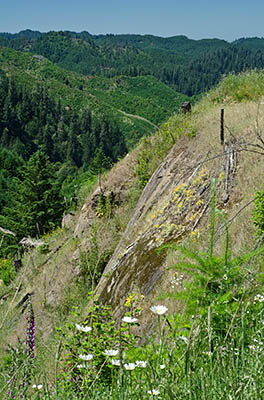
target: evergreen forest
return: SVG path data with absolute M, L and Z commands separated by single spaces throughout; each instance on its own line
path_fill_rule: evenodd
M 122 75 L 131 76 L 153 76 L 176 90 L 189 96 L 197 95 L 206 91 L 219 82 L 223 74 L 251 69 L 262 69 L 264 64 L 264 38 L 242 38 L 231 43 L 218 39 L 209 39 L 195 40 L 189 39 L 185 36 L 177 36 L 164 38 L 151 35 L 121 34 L 93 35 L 87 32 L 78 33 L 67 31 L 41 33 L 37 31 L 26 30 L 16 34 L 0 33 L 0 45 L 41 55 L 64 68 L 86 75 L 98 75 L 108 77 L 113 77 Z
M 2 229 L 11 231 L 14 235 L 3 235 L 0 253 L 3 257 L 17 253 L 21 239 L 26 236 L 38 237 L 60 223 L 63 213 L 77 205 L 78 193 L 83 183 L 96 181 L 97 177 L 133 148 L 140 139 L 153 133 L 173 114 L 178 112 L 182 103 L 188 100 L 194 103 L 206 91 L 216 85 L 223 75 L 250 69 L 262 69 L 264 65 L 264 38 L 243 38 L 231 43 L 217 39 L 191 40 L 184 36 L 165 38 L 148 35 L 93 35 L 87 32 L 78 33 L 66 31 L 42 33 L 37 31 L 26 30 L 16 34 L 0 33 L 0 225 Z M 38 182 L 38 194 L 33 189 Z M 48 221 L 44 223 L 43 216 L 48 217 Z

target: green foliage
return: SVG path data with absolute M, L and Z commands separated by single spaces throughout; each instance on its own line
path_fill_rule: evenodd
M 146 138 L 145 137 L 142 141 L 142 145 L 137 157 L 137 166 L 136 170 L 139 180 L 139 186 L 142 190 L 144 188 L 150 178 L 149 168 L 149 163 L 151 159 L 151 143 L 150 139 Z
M 257 255 L 263 253 L 263 248 L 239 257 L 232 257 L 229 247 L 229 234 L 223 215 L 217 208 L 216 182 L 212 184 L 211 196 L 210 230 L 208 237 L 208 252 L 203 254 L 188 247 L 171 246 L 182 256 L 182 261 L 177 264 L 177 270 L 184 270 L 192 279 L 186 279 L 184 283 L 183 299 L 187 308 L 187 314 L 178 313 L 171 315 L 157 306 L 151 322 L 153 329 L 152 334 L 138 338 L 135 334 L 134 328 L 138 328 L 139 323 L 134 317 L 140 315 L 139 303 L 145 301 L 140 294 L 129 294 L 124 305 L 131 311 L 126 313 L 126 319 L 116 325 L 109 307 L 96 300 L 93 293 L 87 296 L 87 289 L 84 293 L 89 304 L 83 324 L 79 324 L 81 310 L 79 306 L 74 307 L 74 313 L 66 328 L 57 328 L 60 342 L 55 362 L 55 383 L 46 384 L 45 376 L 38 376 L 25 355 L 22 342 L 17 348 L 10 348 L 1 365 L 1 377 L 3 384 L 0 393 L 4 395 L 10 390 L 11 395 L 19 396 L 22 387 L 14 384 L 14 377 L 21 383 L 23 376 L 26 383 L 22 386 L 24 398 L 40 399 L 113 399 L 146 400 L 150 398 L 178 399 L 182 400 L 186 399 L 186 392 L 190 400 L 219 398 L 224 400 L 230 397 L 239 400 L 249 399 L 258 400 L 263 397 L 264 372 L 263 365 L 264 303 L 263 282 L 263 264 L 262 257 L 258 260 Z M 220 221 L 224 229 L 226 242 L 221 255 L 215 255 L 215 241 Z M 96 242 L 92 247 L 91 264 L 98 258 Z M 44 384 L 39 390 L 32 387 L 35 382 Z M 108 355 L 107 350 L 115 350 L 114 356 Z M 253 256 L 255 263 L 249 264 Z
M 105 154 L 111 161 L 115 161 L 127 151 L 122 131 L 119 127 L 120 123 L 113 117 L 113 113 L 109 115 L 103 108 L 92 116 L 87 99 L 87 94 L 80 94 L 73 89 L 68 90 L 74 98 L 69 98 L 69 94 L 62 92 L 58 102 L 58 89 L 53 92 L 51 88 L 61 83 L 55 77 L 48 83 L 40 85 L 38 80 L 34 79 L 35 70 L 29 68 L 33 76 L 26 85 L 22 85 L 21 78 L 24 74 L 24 66 L 18 54 L 21 64 L 16 64 L 18 77 L 11 69 L 9 80 L 3 73 L 0 88 L 0 101 L 3 111 L 0 115 L 0 143 L 3 147 L 14 150 L 26 160 L 37 150 L 41 150 L 47 154 L 52 162 L 58 162 L 65 163 L 65 155 L 69 163 L 76 167 L 84 166 L 86 170 L 93 159 L 96 148 L 102 148 Z M 68 103 L 73 103 L 76 95 L 78 94 L 82 102 L 75 107 L 69 107 Z M 54 75 L 56 74 L 56 67 L 54 66 Z M 96 106 L 92 103 L 92 109 Z M 7 69 L 11 68 L 8 64 Z M 63 100 L 65 104 L 62 106 Z
M 13 178 L 13 182 L 6 194 L 4 207 L 1 211 L 0 220 L 0 225 L 11 232 L 11 234 L 3 234 L 0 252 L 5 256 L 9 254 L 16 254 L 20 248 L 19 244 L 20 240 L 26 236 L 37 237 L 55 228 L 60 223 L 65 206 L 56 174 L 57 166 L 49 161 L 48 156 L 38 150 L 19 170 L 19 178 Z
M 195 115 L 179 113 L 174 115 L 165 123 L 161 125 L 160 130 L 156 133 L 154 137 L 148 138 L 143 138 L 137 153 L 137 167 L 136 171 L 139 179 L 139 188 L 144 188 L 146 184 L 158 166 L 179 138 L 184 135 L 188 136 L 190 139 L 194 137 L 196 133 Z
M 93 385 L 96 380 L 104 384 L 109 384 L 113 378 L 114 368 L 110 361 L 111 357 L 105 353 L 109 350 L 113 350 L 117 355 L 125 346 L 127 350 L 134 342 L 134 337 L 127 329 L 126 324 L 122 324 L 119 331 L 117 330 L 109 307 L 91 299 L 91 304 L 89 307 L 87 317 L 83 325 L 75 324 L 69 324 L 67 334 L 63 333 L 65 354 L 62 371 L 62 387 L 71 393 L 82 391 L 89 391 L 91 384 Z M 78 317 L 78 311 L 74 314 Z
M 189 398 L 193 400 L 198 398 L 213 399 L 221 393 L 221 399 L 226 399 L 231 394 L 237 399 L 242 400 L 246 398 L 258 399 L 263 387 L 263 375 L 259 373 L 263 368 L 262 344 L 263 322 L 263 309 L 262 304 L 264 297 L 259 294 L 254 296 L 253 291 L 250 296 L 242 302 L 237 301 L 236 308 L 232 310 L 227 306 L 221 317 L 233 313 L 227 326 L 227 335 L 223 336 L 212 322 L 217 312 L 209 307 L 206 314 L 195 317 L 191 324 L 189 333 L 184 332 L 178 325 L 174 316 L 166 316 L 158 315 L 158 331 L 153 335 L 153 339 L 148 337 L 148 343 L 145 347 L 123 345 L 123 357 L 119 352 L 118 357 L 122 362 L 120 366 L 113 366 L 111 361 L 105 357 L 105 366 L 109 362 L 110 374 L 105 376 L 98 374 L 93 380 L 92 373 L 94 358 L 86 363 L 91 364 L 90 368 L 79 367 L 77 373 L 82 378 L 77 382 L 77 375 L 75 375 L 76 390 L 80 399 L 85 398 L 89 392 L 89 398 L 95 399 L 99 396 L 104 399 L 112 398 L 145 399 L 159 395 L 166 399 L 185 399 L 187 392 Z M 70 351 L 74 348 L 82 349 L 81 344 L 93 342 L 92 330 L 87 333 L 81 330 L 87 326 L 92 327 L 87 320 L 83 326 L 72 327 L 76 341 L 74 346 L 70 341 Z M 68 384 L 59 388 L 65 396 L 74 393 L 74 377 L 65 374 Z M 71 365 L 78 363 L 77 354 L 82 354 L 79 350 L 69 361 Z M 95 354 L 100 360 L 100 354 L 94 349 L 87 354 Z M 88 376 L 89 387 L 85 388 L 84 377 Z M 119 337 L 111 348 L 119 345 L 120 333 Z M 117 356 L 108 357 L 117 362 Z M 101 345 L 97 334 L 98 347 Z M 106 348 L 104 344 L 102 351 Z
M 32 390 L 31 388 L 34 375 L 35 361 L 35 326 L 34 313 L 32 307 L 30 297 L 27 302 L 27 323 L 26 340 L 24 344 L 19 338 L 18 341 L 17 348 L 10 345 L 8 355 L 4 357 L 3 370 L 8 376 L 8 380 L 4 388 L 6 393 L 5 399 L 13 399 L 18 398 L 23 399 L 27 399 Z
M 0 278 L 4 283 L 5 285 L 9 285 L 14 278 L 15 276 L 15 268 L 13 264 L 13 260 L 11 258 L 5 259 L 1 258 L 3 259 L 0 259 Z
M 109 259 L 111 255 L 111 251 L 105 251 L 102 253 L 100 253 L 98 243 L 97 234 L 97 230 L 94 224 L 90 229 L 90 249 L 86 252 L 81 253 L 80 260 L 80 275 L 86 288 L 93 290 L 96 286 Z
M 112 166 L 110 158 L 106 156 L 102 148 L 100 147 L 95 150 L 94 156 L 89 169 L 92 174 L 96 176 L 97 175 L 102 173 L 109 169 Z
M 50 252 L 49 245 L 45 243 L 46 244 L 41 245 L 38 247 L 38 251 L 42 254 L 46 254 Z
M 80 120 L 78 116 L 72 114 L 92 115 L 91 121 L 106 119 L 119 129 L 119 142 L 113 143 L 115 147 L 115 156 L 125 153 L 121 139 L 123 135 L 127 146 L 134 146 L 143 135 L 148 135 L 156 129 L 156 125 L 164 121 L 174 112 L 178 110 L 179 106 L 187 97 L 174 91 L 153 77 L 124 77 L 120 71 L 117 78 L 105 78 L 101 76 L 96 76 L 91 79 L 77 74 L 65 71 L 44 58 L 37 58 L 27 53 L 20 53 L 13 50 L 0 47 L 0 55 L 4 65 L 3 70 L 0 69 L 1 82 L 0 89 L 0 103 L 4 103 L 7 117 L 12 114 L 13 119 L 12 130 L 16 127 L 18 133 L 17 138 L 20 151 L 29 152 L 24 146 L 25 141 L 37 138 L 37 143 L 48 148 L 52 151 L 54 157 L 65 156 L 67 144 L 65 140 L 70 134 L 71 122 Z M 94 133 L 91 134 L 91 123 L 80 123 L 79 131 L 80 139 L 79 147 L 84 147 L 83 159 L 87 159 L 91 152 L 85 141 L 95 141 Z M 21 105 L 22 96 L 19 89 L 18 94 L 10 103 L 7 95 L 9 82 L 6 76 L 7 70 L 15 86 L 19 83 L 25 94 Z M 4 125 L 2 130 L 7 129 L 7 134 L 3 135 L 2 144 L 5 139 L 10 143 L 10 127 Z M 19 103 L 17 116 L 17 110 L 13 110 L 14 102 Z M 58 106 L 51 103 L 57 103 L 58 97 L 60 100 Z M 36 130 L 41 132 L 36 136 Z M 22 137 L 22 130 L 26 130 Z M 21 137 L 25 138 L 21 144 Z M 41 124 L 38 120 L 41 115 Z M 53 142 L 53 148 L 49 145 Z M 44 107 L 45 112 L 40 110 Z M 40 98 L 45 94 L 44 99 Z
M 60 221 L 63 210 L 63 202 L 59 187 L 56 180 L 55 167 L 51 163 L 46 155 L 40 152 L 36 152 L 30 159 L 21 172 L 21 179 L 18 183 L 18 190 L 15 201 L 15 208 L 9 211 L 17 232 L 20 237 L 28 235 L 35 237 L 44 233 L 54 228 Z
M 149 124 L 149 128 L 151 129 L 162 122 L 166 121 L 171 114 L 178 111 L 182 103 L 188 100 L 188 97 L 176 92 L 153 77 L 149 76 L 132 77 L 120 76 L 111 79 L 95 78 L 93 79 L 94 93 L 96 88 L 96 94 L 104 101 L 123 111 L 128 118 L 131 114 L 135 116 L 134 120 L 137 118 L 145 118 Z M 98 90 L 100 85 L 100 90 Z
M 96 213 L 99 218 L 104 217 L 109 218 L 112 214 L 113 205 L 114 200 L 112 191 L 108 194 L 100 193 L 98 199 L 98 203 Z
M 184 271 L 192 277 L 191 281 L 186 284 L 186 291 L 180 292 L 175 294 L 176 297 L 185 301 L 187 305 L 186 312 L 189 317 L 198 313 L 202 315 L 206 314 L 209 306 L 212 311 L 215 318 L 211 321 L 218 330 L 226 335 L 226 330 L 231 321 L 226 314 L 227 305 L 233 312 L 237 306 L 237 302 L 245 296 L 246 289 L 243 285 L 251 267 L 249 263 L 251 259 L 263 253 L 263 246 L 256 250 L 237 257 L 232 257 L 229 247 L 229 236 L 227 224 L 222 212 L 216 208 L 217 201 L 216 190 L 216 181 L 212 181 L 210 207 L 209 249 L 207 253 L 203 253 L 199 252 L 195 249 L 174 244 L 163 246 L 160 251 L 166 248 L 174 249 L 182 259 L 171 268 L 182 271 Z M 216 228 L 221 222 L 225 232 L 225 249 L 223 255 L 219 256 L 214 254 L 215 236 Z M 243 269 L 246 264 L 248 269 Z M 230 312 L 230 319 L 232 314 Z
M 263 189 L 255 193 L 255 208 L 253 212 L 253 222 L 256 229 L 256 232 L 258 236 L 262 236 L 264 232 L 264 189 Z
M 27 37 L 3 34 L 0 44 L 20 50 L 24 50 L 47 57 L 48 59 L 66 69 L 78 72 L 85 75 L 98 75 L 110 78 L 124 75 L 134 78 L 139 78 L 151 75 L 180 92 L 192 96 L 206 91 L 219 82 L 222 76 L 231 73 L 237 73 L 251 69 L 263 69 L 264 63 L 264 53 L 263 38 L 257 38 L 241 39 L 231 43 L 218 39 L 192 40 L 184 36 L 176 36 L 168 38 L 163 38 L 150 35 L 92 35 L 86 32 L 79 33 L 73 32 L 47 32 L 36 36 L 32 35 L 32 41 Z M 64 77 L 64 84 L 70 86 L 72 82 Z M 80 82 L 78 88 L 84 88 Z M 50 75 L 50 68 L 46 74 Z
M 234 75 L 236 74 L 231 73 L 223 79 L 219 85 L 212 91 L 208 95 L 209 100 L 216 103 L 223 103 L 250 101 L 257 101 L 263 96 L 264 84 L 264 76 L 263 71 L 251 70 L 253 71 L 244 72 Z
M 24 398 L 59 399 L 145 399 L 160 397 L 166 399 L 218 399 L 257 400 L 263 398 L 263 347 L 264 321 L 263 262 L 256 257 L 262 254 L 263 248 L 235 257 L 231 253 L 227 223 L 222 212 L 217 209 L 216 182 L 212 187 L 208 244 L 208 252 L 188 247 L 169 245 L 182 259 L 174 266 L 177 271 L 184 271 L 188 277 L 184 283 L 185 290 L 175 297 L 186 304 L 187 313 L 183 315 L 179 312 L 175 315 L 153 317 L 150 325 L 159 327 L 152 336 L 142 337 L 136 345 L 133 326 L 123 323 L 117 329 L 109 308 L 90 298 L 91 306 L 83 325 L 69 324 L 67 330 L 61 329 L 63 344 L 63 353 L 59 363 L 59 374 L 55 370 L 55 384 L 52 377 L 48 385 L 39 392 L 33 390 L 32 384 L 36 382 L 35 369 L 28 366 L 22 342 L 15 348 L 9 348 L 9 354 L 2 362 L 0 393 L 5 398 L 7 386 L 11 382 L 12 395 L 20 396 L 18 385 L 14 390 L 13 380 L 7 381 L 15 376 L 21 381 L 27 377 Z M 13 207 L 15 195 L 7 197 L 2 192 L 19 192 L 20 183 L 26 180 L 25 172 L 31 164 L 27 161 L 35 151 L 37 142 L 42 150 L 50 154 L 55 162 L 57 155 L 53 149 L 62 147 L 61 153 L 68 156 L 67 164 L 60 165 L 60 187 L 62 183 L 68 210 L 72 205 L 71 195 L 87 180 L 91 183 L 98 172 L 103 170 L 104 162 L 111 164 L 118 151 L 114 145 L 111 157 L 107 138 L 110 131 L 116 139 L 116 127 L 111 130 L 105 120 L 94 122 L 81 119 L 78 127 L 73 124 L 75 113 L 63 114 L 66 123 L 45 124 L 38 130 L 31 147 L 17 136 L 16 124 L 26 113 L 26 107 L 16 116 L 15 110 L 20 108 L 19 102 L 12 103 L 17 96 L 15 87 L 10 80 L 6 85 L 1 117 L 2 146 L 7 146 L 0 155 L 2 169 L 0 176 L 0 200 L 2 208 Z M 144 143 L 138 161 L 138 174 L 142 188 L 146 183 L 156 165 L 181 134 L 194 136 L 196 129 L 192 117 L 179 115 L 163 126 L 157 137 Z M 76 293 L 86 301 L 89 288 L 95 286 L 110 255 L 99 250 L 96 228 L 91 227 L 91 249 L 81 255 L 80 276 L 76 292 L 70 288 L 68 305 L 76 305 Z M 256 211 L 253 218 L 258 231 L 262 234 L 263 195 L 261 191 L 256 194 Z M 111 214 L 111 198 L 102 194 L 98 204 L 98 213 L 106 218 Z M 225 237 L 224 250 L 219 254 L 215 253 L 216 232 L 219 227 Z M 234 99 L 243 100 L 247 95 L 246 84 L 242 89 L 234 83 Z M 110 348 L 119 349 L 119 354 L 114 358 L 121 366 L 111 364 L 111 359 L 103 353 Z M 98 150 L 96 156 L 81 151 L 95 139 Z M 4 268 L 11 277 L 11 259 L 1 259 Z M 91 170 L 85 172 L 81 170 L 73 181 L 71 177 L 81 163 Z M 138 112 L 137 103 L 129 99 L 126 110 L 127 114 L 134 106 L 134 112 Z M 54 73 L 53 67 L 46 63 L 44 76 L 51 77 Z M 67 52 L 72 44 L 67 34 L 62 52 Z M 228 100 L 228 93 L 232 93 L 233 83 L 227 90 L 218 101 Z M 25 129 L 33 138 L 36 120 Z M 72 79 L 64 81 L 65 87 L 74 87 L 76 82 Z M 153 41 L 153 53 L 158 50 L 159 43 L 152 38 L 145 38 Z M 139 86 L 143 80 L 137 79 L 136 93 L 145 91 Z M 123 79 L 111 81 L 113 85 L 126 85 Z M 79 355 L 93 356 L 89 362 L 80 359 Z M 260 96 L 256 79 L 253 96 Z M 102 79 L 93 84 L 98 86 L 106 84 Z M 26 160 L 15 157 L 16 149 Z M 15 133 L 10 144 L 8 131 Z M 59 35 L 53 34 L 53 40 L 55 44 Z M 120 94 L 112 99 L 118 104 Z M 154 112 L 151 106 L 146 111 L 150 114 Z M 77 306 L 74 321 L 79 317 Z M 44 108 L 53 105 L 47 101 Z M 71 138 L 71 145 L 67 146 L 67 140 Z M 21 190 L 23 195 L 30 190 Z M 60 56 L 61 48 L 55 53 Z M 92 140 L 89 133 L 95 133 Z M 226 80 L 232 83 L 233 77 Z M 172 41 L 167 46 L 173 47 Z M 10 120 L 10 127 L 5 125 Z M 186 39 L 181 38 L 183 45 Z M 56 139 L 57 131 L 61 132 Z M 109 39 L 115 41 L 115 36 Z M 146 346 L 139 345 L 146 342 Z

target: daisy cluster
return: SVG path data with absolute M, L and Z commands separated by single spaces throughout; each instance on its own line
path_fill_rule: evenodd
M 35 389 L 41 390 L 43 387 L 43 385 L 41 384 L 34 384 L 33 383 L 32 388 Z
M 76 329 L 82 332 L 88 332 L 92 330 L 92 328 L 87 326 L 83 326 L 76 323 L 75 325 Z
M 137 368 L 146 368 L 148 363 L 147 361 L 143 360 L 138 360 L 134 362 L 123 363 L 121 359 L 111 358 L 119 355 L 119 349 L 107 349 L 102 352 L 106 357 L 110 357 L 110 363 L 114 366 L 121 367 L 126 370 L 129 371 L 135 370 Z M 79 364 L 78 363 L 77 368 L 82 369 L 87 369 L 91 367 L 88 361 L 90 361 L 94 358 L 93 354 L 81 354 L 77 357 L 83 362 Z M 150 306 L 150 310 L 155 314 L 159 316 L 165 314 L 169 308 L 163 305 Z M 138 322 L 138 319 L 130 315 L 126 315 L 122 318 L 122 322 L 128 324 L 134 324 Z M 78 331 L 83 333 L 87 333 L 92 331 L 92 327 L 81 325 L 76 323 L 75 326 Z M 153 389 L 147 392 L 153 396 L 159 395 L 160 391 L 157 389 Z M 165 369 L 165 364 L 161 364 L 159 369 Z
M 134 363 L 127 363 L 123 364 L 123 367 L 127 370 L 133 370 L 137 367 L 142 368 L 146 368 L 147 364 L 147 361 L 137 361 Z M 104 350 L 103 354 L 110 357 L 113 357 L 119 354 L 119 350 L 114 349 Z M 114 366 L 121 366 L 121 361 L 118 359 L 111 359 L 111 364 Z

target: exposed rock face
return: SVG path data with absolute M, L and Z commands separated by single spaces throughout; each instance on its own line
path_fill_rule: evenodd
M 97 294 L 102 301 L 112 305 L 116 318 L 120 317 L 123 311 L 122 307 L 128 295 L 136 288 L 142 295 L 147 296 L 152 293 L 157 282 L 161 277 L 166 266 L 165 253 L 157 252 L 161 246 L 168 243 L 180 241 L 184 238 L 199 235 L 199 225 L 208 210 L 210 198 L 210 188 L 212 178 L 218 178 L 218 184 L 219 198 L 223 197 L 224 202 L 228 201 L 229 195 L 236 173 L 237 151 L 240 147 L 234 144 L 230 152 L 227 144 L 224 152 L 216 157 L 209 151 L 203 155 L 197 154 L 195 147 L 195 139 L 191 146 L 188 138 L 182 138 L 176 144 L 148 182 L 140 198 L 133 216 L 128 225 L 122 238 L 106 268 L 97 288 Z

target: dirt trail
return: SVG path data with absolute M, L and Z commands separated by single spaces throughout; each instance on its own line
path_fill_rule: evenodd
M 157 129 L 159 129 L 159 127 L 150 121 L 143 117 L 136 115 L 127 113 L 119 109 L 118 111 L 125 115 L 125 116 L 134 118 L 145 121 L 146 122 L 153 126 Z

